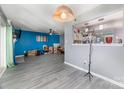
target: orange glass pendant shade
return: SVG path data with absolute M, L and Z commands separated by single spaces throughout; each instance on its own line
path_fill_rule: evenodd
M 62 5 L 58 7 L 55 12 L 53 16 L 54 20 L 61 22 L 68 22 L 74 20 L 75 18 L 73 11 L 68 7 L 68 6 Z

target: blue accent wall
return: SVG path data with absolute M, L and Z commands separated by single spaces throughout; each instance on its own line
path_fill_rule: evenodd
M 20 39 L 15 43 L 15 53 L 13 54 L 18 55 L 23 55 L 24 53 L 24 51 L 32 50 L 37 49 L 41 49 L 42 50 L 43 49 L 43 45 L 53 46 L 54 43 L 60 43 L 60 36 L 58 35 L 50 35 L 47 33 L 34 32 L 26 31 L 22 31 Z M 37 35 L 46 36 L 48 37 L 48 42 L 37 42 L 36 40 L 36 36 L 39 36 Z M 18 31 L 17 29 L 16 31 Z

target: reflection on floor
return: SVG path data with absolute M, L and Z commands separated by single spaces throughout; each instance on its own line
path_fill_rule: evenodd
M 0 79 L 3 74 L 5 70 L 5 68 L 0 67 Z
M 46 55 L 34 57 L 29 57 L 25 59 L 26 61 L 25 63 L 21 64 L 18 65 L 13 68 L 9 69 L 6 70 L 4 74 L 0 80 L 0 88 L 21 88 L 51 88 L 68 89 L 78 88 L 82 89 L 87 88 L 99 88 L 103 89 L 103 88 L 107 89 L 114 88 L 121 88 L 117 86 L 101 79 L 94 76 L 93 80 L 91 82 L 85 77 L 84 76 L 85 72 L 79 70 L 69 66 L 63 63 L 64 61 L 64 56 L 62 55 L 58 55 L 52 54 L 54 55 Z

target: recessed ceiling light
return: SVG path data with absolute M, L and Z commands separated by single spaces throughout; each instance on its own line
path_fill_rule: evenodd
M 90 23 L 86 23 L 83 25 L 88 25 Z
M 104 19 L 105 18 L 102 18 L 98 19 L 98 21 L 103 21 Z

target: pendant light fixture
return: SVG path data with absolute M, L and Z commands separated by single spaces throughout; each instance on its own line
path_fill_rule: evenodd
M 55 12 L 53 16 L 54 20 L 61 22 L 68 22 L 74 20 L 75 18 L 73 11 L 72 11 L 70 7 L 69 9 L 69 7 L 65 5 L 62 5 L 58 7 Z

